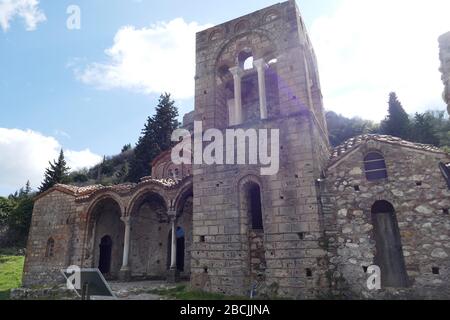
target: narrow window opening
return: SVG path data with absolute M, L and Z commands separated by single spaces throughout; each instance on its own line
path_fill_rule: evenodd
M 307 268 L 306 271 L 306 276 L 308 277 L 312 277 L 312 270 L 309 268 Z
M 359 185 L 355 185 L 354 188 L 354 189 L 356 192 L 360 191 L 360 189 Z
M 204 243 L 205 241 L 205 236 L 203 235 L 201 236 L 200 237 L 200 242 Z
M 245 49 L 239 53 L 238 58 L 239 65 L 242 69 L 247 70 L 249 70 L 253 68 L 253 55 L 251 49 L 247 48 Z
M 253 56 L 249 57 L 244 61 L 244 70 L 249 70 L 253 68 L 253 60 L 254 62 Z
M 432 273 L 436 275 L 439 275 L 440 273 L 440 271 L 438 267 L 432 267 Z
M 46 251 L 45 257 L 53 257 L 54 255 L 54 248 L 55 242 L 53 238 L 49 238 L 47 242 Z
M 263 222 L 262 215 L 261 200 L 260 187 L 256 184 L 255 184 L 250 187 L 249 194 L 249 201 L 251 216 L 251 221 L 252 229 L 257 230 L 263 230 Z

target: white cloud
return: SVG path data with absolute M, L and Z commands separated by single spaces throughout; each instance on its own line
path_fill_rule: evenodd
M 181 17 L 168 22 L 161 22 L 147 28 L 137 29 L 132 26 L 123 27 L 116 33 L 113 46 L 105 51 L 108 61 L 103 63 L 94 63 L 90 64 L 82 70 L 75 70 L 77 78 L 87 84 L 93 85 L 101 89 L 108 89 L 119 88 L 130 89 L 147 94 L 158 94 L 166 91 L 172 93 L 175 98 L 182 99 L 191 98 L 194 94 L 195 56 L 195 33 L 210 26 L 202 26 L 195 22 L 187 23 Z
M 10 190 L 7 192 L 12 192 L 25 184 L 27 180 L 30 180 L 32 186 L 35 188 L 39 186 L 43 178 L 43 173 L 48 166 L 48 162 L 57 158 L 62 147 L 58 141 L 53 137 L 49 136 L 45 136 L 38 132 L 27 130 L 0 128 L 0 190 Z M 69 167 L 74 170 L 95 165 L 101 161 L 102 157 L 93 153 L 88 149 L 80 151 L 65 150 L 65 156 Z
M 407 112 L 422 111 L 431 108 L 444 108 L 442 97 L 443 86 L 439 71 L 439 53 L 437 38 L 442 34 L 450 30 L 450 0 L 430 0 L 426 1 L 412 0 L 379 0 L 375 1 L 361 0 L 342 0 L 341 5 L 331 15 L 319 17 L 311 26 L 311 38 L 317 54 L 324 98 L 325 108 L 336 111 L 348 116 L 359 116 L 376 120 L 383 118 L 387 110 L 388 92 L 396 91 Z
M 46 17 L 44 13 L 39 9 L 39 0 L 0 0 L 0 26 L 5 32 L 10 28 L 10 23 L 15 17 L 19 17 L 23 19 L 25 23 L 26 30 L 31 31 L 36 29 L 38 23 L 46 21 Z

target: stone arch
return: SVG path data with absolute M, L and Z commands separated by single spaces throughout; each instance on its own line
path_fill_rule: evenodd
M 183 259 L 183 273 L 186 277 L 190 275 L 191 256 L 191 251 L 193 240 L 193 186 L 192 181 L 190 178 L 185 185 L 180 188 L 180 190 L 175 198 L 174 205 L 177 215 L 177 231 L 179 227 L 184 231 L 183 242 L 181 245 L 177 239 L 177 264 L 178 266 L 180 262 L 178 259 Z M 171 245 L 169 245 L 167 250 L 171 250 Z M 178 249 L 183 250 L 182 255 L 178 250 Z
M 280 14 L 278 10 L 274 9 L 270 10 L 263 15 L 263 23 L 267 23 L 271 22 L 280 18 Z
M 132 277 L 139 277 L 143 278 L 152 277 L 163 278 L 165 275 L 165 249 L 167 240 L 165 235 L 170 228 L 168 213 L 169 207 L 167 199 L 167 191 L 154 185 L 148 185 L 138 190 L 130 201 L 128 210 L 130 219 L 130 248 L 129 265 Z
M 267 51 L 277 53 L 277 47 L 270 32 L 260 29 L 251 29 L 235 35 L 220 46 L 214 54 L 214 80 L 215 78 L 214 95 L 215 102 L 214 111 L 215 115 L 214 119 L 216 128 L 222 128 L 237 124 L 233 121 L 237 118 L 235 114 L 236 106 L 234 87 L 235 84 L 233 76 L 229 73 L 228 77 L 224 77 L 224 65 L 229 68 L 238 66 L 246 71 L 242 73 L 241 84 L 241 112 L 239 115 L 239 122 L 248 122 L 260 120 L 259 90 L 257 70 L 253 66 L 252 59 L 256 60 L 263 57 Z M 269 100 L 269 109 L 279 110 L 279 103 Z M 268 88 L 272 88 L 269 83 L 275 83 L 276 87 L 273 93 L 279 93 L 278 81 L 269 81 Z M 262 48 L 252 40 L 258 39 L 258 42 L 266 44 Z M 275 115 L 279 113 L 270 110 L 268 114 Z M 269 94 L 270 98 L 276 94 Z M 234 49 L 229 50 L 230 46 Z
M 174 198 L 173 205 L 173 207 L 177 213 L 177 217 L 179 213 L 179 212 L 182 208 L 183 204 L 187 197 L 191 196 L 192 198 L 193 194 L 193 182 L 191 177 L 189 177 L 189 178 L 185 180 L 183 184 L 178 188 L 178 191 Z
M 105 199 L 111 199 L 115 201 L 118 205 L 120 208 L 122 216 L 126 214 L 126 208 L 122 199 L 118 194 L 112 191 L 108 190 L 102 190 L 97 192 L 91 197 L 92 197 L 91 201 L 90 201 L 86 210 L 88 219 L 89 221 L 91 214 L 92 216 L 92 211 L 99 202 Z
M 122 203 L 115 193 L 107 192 L 97 196 L 91 203 L 88 208 L 83 259 L 85 259 L 84 264 L 90 267 L 99 267 L 101 240 L 106 236 L 110 237 L 111 244 L 110 268 L 105 276 L 109 278 L 117 278 L 122 264 L 123 244 L 125 227 L 121 219 L 124 214 Z
M 237 33 L 243 32 L 248 30 L 250 28 L 250 24 L 249 20 L 245 19 L 242 19 L 237 22 L 234 27 L 234 32 Z
M 222 46 L 219 47 L 213 56 L 214 58 L 214 66 L 217 67 L 221 62 L 221 58 L 223 54 L 229 47 L 235 43 L 240 39 L 252 35 L 257 35 L 260 37 L 264 37 L 270 45 L 269 46 L 274 52 L 278 53 L 277 45 L 272 36 L 268 31 L 261 29 L 254 29 L 234 36 L 230 39 L 224 42 Z M 239 53 L 243 46 L 247 45 L 251 48 L 254 54 L 255 58 L 260 58 L 262 50 L 267 48 L 256 49 L 251 43 L 246 43 L 236 48 L 236 53 Z M 217 73 L 217 68 L 215 69 L 216 73 Z
M 167 191 L 163 187 L 152 182 L 148 184 L 141 187 L 136 191 L 128 202 L 127 209 L 128 207 L 128 214 L 131 214 L 132 211 L 136 209 L 136 206 L 141 199 L 147 194 L 153 194 L 161 199 L 164 204 L 166 211 L 170 209 L 170 202 L 167 196 Z
M 209 41 L 213 41 L 220 40 L 224 37 L 224 32 L 222 28 L 217 28 L 213 30 L 212 30 L 209 36 Z
M 90 246 L 89 242 L 92 240 L 91 238 L 93 230 L 91 229 L 93 228 L 92 224 L 96 218 L 94 210 L 98 204 L 104 200 L 109 199 L 113 201 L 119 206 L 121 212 L 121 216 L 125 214 L 125 208 L 121 199 L 116 193 L 109 191 L 99 191 L 89 203 L 85 211 L 86 212 L 85 235 L 83 241 L 83 249 L 82 262 L 83 264 L 85 259 L 90 259 L 91 255 L 92 243 Z

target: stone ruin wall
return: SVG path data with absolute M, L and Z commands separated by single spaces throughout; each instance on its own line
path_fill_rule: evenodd
M 191 281 L 194 286 L 211 291 L 231 294 L 248 295 L 250 288 L 256 282 L 254 269 L 258 263 L 263 265 L 263 286 L 283 296 L 302 297 L 314 297 L 318 290 L 327 287 L 325 257 L 326 253 L 320 241 L 322 234 L 316 182 L 328 156 L 328 145 L 323 118 L 320 91 L 311 88 L 320 89 L 314 55 L 300 15 L 294 1 L 289 1 L 253 13 L 201 32 L 197 34 L 197 60 L 195 118 L 203 121 L 203 129 L 212 128 L 225 129 L 230 125 L 225 102 L 227 94 L 221 86 L 223 79 L 217 76 L 223 66 L 233 67 L 241 50 L 250 46 L 255 59 L 264 58 L 266 62 L 273 58 L 278 59 L 274 68 L 278 75 L 278 94 L 273 94 L 273 88 L 269 88 L 268 118 L 265 122 L 250 116 L 239 128 L 280 128 L 280 170 L 275 176 L 260 176 L 259 167 L 249 166 L 210 166 L 194 165 L 194 201 L 192 267 Z M 249 226 L 248 214 L 243 203 L 243 188 L 248 181 L 253 181 L 261 187 L 264 224 L 264 235 L 255 234 Z M 256 94 L 251 90 L 246 107 L 255 113 Z
M 331 205 L 326 215 L 328 243 L 330 254 L 329 276 L 335 289 L 334 294 L 356 298 L 404 297 L 417 298 L 450 298 L 450 217 L 447 212 L 450 207 L 450 192 L 438 166 L 440 161 L 449 162 L 450 156 L 443 154 L 432 154 L 397 146 L 371 141 L 366 146 L 362 146 L 328 169 L 326 180 L 326 198 Z M 368 277 L 363 267 L 372 266 L 375 253 L 375 243 L 371 218 L 371 208 L 376 200 L 388 200 L 394 207 L 398 222 L 406 268 L 411 286 L 409 288 L 374 291 L 367 290 L 366 282 Z M 364 175 L 363 157 L 370 150 L 380 150 L 385 158 L 388 175 L 388 181 L 367 181 Z M 440 274 L 433 274 L 433 268 L 438 268 Z M 355 186 L 359 186 L 359 191 L 355 191 Z

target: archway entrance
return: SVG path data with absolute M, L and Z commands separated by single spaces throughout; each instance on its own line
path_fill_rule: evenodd
M 100 200 L 94 205 L 90 214 L 87 240 L 90 251 L 86 258 L 85 265 L 89 266 L 93 268 L 97 268 L 110 279 L 115 279 L 118 275 L 123 262 L 124 224 L 120 218 L 122 213 L 119 205 L 113 198 L 107 197 Z
M 372 219 L 376 244 L 375 264 L 379 266 L 381 270 L 381 282 L 383 287 L 405 287 L 408 285 L 408 281 L 404 259 L 401 242 L 401 239 L 395 212 L 392 204 L 386 201 L 377 201 L 372 207 Z
M 176 234 L 176 246 L 177 244 L 176 251 L 176 260 L 177 270 L 181 272 L 184 271 L 185 249 L 185 233 L 182 227 L 177 227 Z M 170 229 L 168 239 L 168 250 L 167 269 L 170 269 L 171 258 L 172 238 L 172 232 Z
M 111 264 L 112 244 L 112 240 L 110 236 L 106 235 L 107 236 L 102 237 L 99 247 L 100 247 L 100 253 L 99 264 L 98 268 L 102 274 L 108 274 L 110 271 Z

